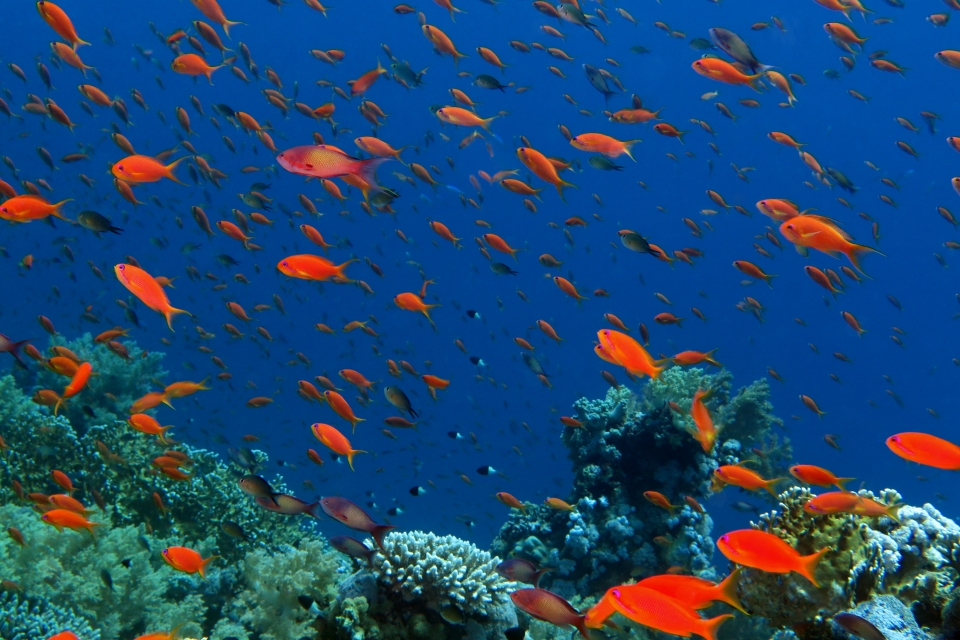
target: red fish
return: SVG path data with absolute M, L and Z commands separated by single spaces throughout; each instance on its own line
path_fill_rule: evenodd
M 320 506 L 327 515 L 352 529 L 365 532 L 371 535 L 379 547 L 383 550 L 383 537 L 395 527 L 391 525 L 382 525 L 374 523 L 370 516 L 354 503 L 344 498 L 332 496 L 328 496 L 320 500 Z
M 276 159 L 282 167 L 291 173 L 325 179 L 347 176 L 353 176 L 360 179 L 374 191 L 384 191 L 377 181 L 376 171 L 379 166 L 391 159 L 379 157 L 363 160 L 348 155 L 339 150 L 326 145 L 305 145 L 287 149 L 279 154 Z
M 759 530 L 746 529 L 728 533 L 717 539 L 717 546 L 723 555 L 734 563 L 772 573 L 785 574 L 796 572 L 811 581 L 815 587 L 820 587 L 815 577 L 816 568 L 823 557 L 832 548 L 826 547 L 811 555 L 802 556 L 792 547 L 779 537 Z
M 886 441 L 887 446 L 897 455 L 909 461 L 941 469 L 960 470 L 960 447 L 950 442 L 928 434 L 915 432 L 905 432 L 889 437 Z

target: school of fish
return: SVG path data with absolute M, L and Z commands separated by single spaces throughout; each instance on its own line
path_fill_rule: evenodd
M 717 350 L 747 368 L 758 360 L 739 358 L 747 342 L 708 329 L 708 315 L 738 322 L 747 336 L 765 324 L 784 354 L 767 353 L 766 372 L 834 434 L 806 433 L 826 450 L 848 431 L 808 392 L 777 372 L 796 359 L 794 335 L 821 306 L 836 318 L 835 332 L 879 347 L 881 319 L 859 312 L 867 296 L 904 309 L 883 280 L 907 276 L 909 290 L 949 276 L 942 246 L 952 252 L 960 179 L 938 169 L 960 150 L 960 138 L 939 133 L 956 115 L 947 111 L 884 112 L 885 125 L 864 125 L 864 169 L 832 166 L 851 150 L 829 133 L 852 125 L 830 101 L 852 100 L 873 118 L 891 105 L 853 88 L 855 78 L 879 92 L 923 99 L 956 83 L 960 52 L 894 36 L 901 22 L 921 24 L 934 37 L 960 8 L 958 0 L 931 2 L 919 12 L 897 0 L 805 0 L 806 7 L 751 5 L 752 23 L 710 0 L 694 3 L 714 24 L 698 38 L 659 20 L 660 4 L 581 0 L 524 2 L 424 0 L 418 6 L 370 2 L 364 22 L 347 21 L 321 2 L 191 0 L 193 8 L 160 18 L 129 4 L 127 17 L 153 33 L 151 43 L 115 39 L 110 19 L 83 2 L 40 0 L 25 32 L 4 40 L 2 94 L 4 179 L 0 179 L 5 324 L 16 314 L 37 318 L 45 333 L 72 336 L 121 314 L 114 328 L 96 331 L 95 343 L 128 360 L 123 337 L 174 354 L 204 355 L 202 382 L 176 381 L 122 409 L 132 430 L 157 439 L 157 507 L 163 511 L 163 482 L 190 482 L 189 460 L 166 431 L 184 419 L 171 410 L 196 394 L 224 394 L 268 422 L 281 400 L 302 419 L 283 449 L 326 470 L 323 458 L 347 461 L 353 493 L 307 501 L 277 492 L 258 475 L 244 475 L 238 485 L 263 508 L 283 514 L 325 515 L 374 539 L 373 547 L 345 535 L 330 539 L 337 550 L 369 561 L 404 510 L 398 505 L 375 519 L 359 505 L 387 441 L 406 439 L 412 449 L 432 422 L 424 399 L 462 415 L 479 404 L 503 404 L 572 377 L 617 386 L 660 376 L 668 367 L 719 366 Z M 738 568 L 720 584 L 672 573 L 609 588 L 594 607 L 581 612 L 538 584 L 548 569 L 514 558 L 497 567 L 505 577 L 532 585 L 511 594 L 519 610 L 587 637 L 619 615 L 667 634 L 713 639 L 732 612 L 706 619 L 698 612 L 718 601 L 746 614 L 737 597 Z M 83 398 L 95 370 L 64 346 L 45 352 L 33 336 L 0 334 L 0 347 L 21 367 L 46 367 L 63 377 L 62 388 L 35 390 L 34 401 L 56 413 Z M 797 573 L 819 588 L 815 569 L 830 547 L 804 556 L 773 534 L 744 528 L 717 535 L 717 548 L 732 564 L 780 574 Z M 871 427 L 868 446 L 932 469 L 960 471 L 960 437 L 937 424 L 906 430 Z M 794 464 L 789 472 L 799 483 L 827 489 L 806 503 L 808 513 L 897 518 L 897 505 L 880 504 L 845 488 L 854 479 L 813 464 Z M 542 438 L 585 425 L 555 408 L 574 398 L 557 398 L 533 425 L 470 431 L 473 446 L 518 459 Z M 13 489 L 47 525 L 96 535 L 96 513 L 74 497 L 72 478 L 52 467 L 51 479 L 64 493 L 47 496 L 13 481 Z M 241 400 L 233 373 L 241 359 L 271 359 L 271 347 L 306 374 L 276 375 L 262 396 L 248 380 Z M 692 399 L 690 445 L 710 454 L 723 434 L 707 406 L 710 392 L 701 388 Z M 775 492 L 781 478 L 763 478 L 744 463 L 716 468 L 713 489 Z M 807 56 L 840 62 L 817 79 L 807 60 L 756 56 L 814 28 L 822 37 L 802 43 Z M 315 39 L 280 52 L 258 49 L 259 36 L 294 21 L 309 24 Z M 171 546 L 161 552 L 170 568 L 204 578 L 219 558 Z M 521 352 L 497 365 L 532 372 L 516 388 L 499 378 L 485 350 L 502 335 Z M 488 466 L 476 470 L 509 486 L 483 497 L 526 513 L 523 484 Z M 908 202 L 921 172 L 940 202 L 932 212 Z M 400 55 L 367 35 L 376 26 L 410 35 Z M 912 352 L 913 366 L 936 367 L 953 345 L 944 334 L 943 353 Z M 390 114 L 412 103 L 430 123 L 426 130 Z M 738 282 L 750 295 L 714 300 L 717 281 Z M 650 488 L 643 497 L 672 514 L 680 499 Z M 897 63 L 905 47 L 924 47 L 923 70 Z M 123 57 L 132 45 L 134 73 L 89 63 Z M 908 330 L 896 325 L 883 348 L 905 350 Z M 748 148 L 764 146 L 778 160 L 750 166 Z M 123 241 L 130 226 L 154 235 L 149 245 Z M 177 102 L 173 115 L 151 109 L 149 95 Z M 918 251 L 938 262 L 936 275 L 917 271 Z M 808 102 L 821 108 L 816 122 L 795 123 Z M 476 483 L 460 469 L 444 476 L 466 488 Z M 368 71 L 347 76 L 340 69 L 361 59 Z M 414 498 L 439 487 L 430 480 L 408 491 Z M 678 316 L 671 298 L 697 303 Z M 178 628 L 137 639 L 174 639 Z M 561 498 L 547 497 L 551 509 L 572 510 Z M 867 445 L 859 434 L 843 440 L 853 449 Z M 42 274 L 58 283 L 39 296 Z M 668 189 L 652 180 L 682 174 Z M 638 82 L 643 65 L 664 65 Z M 68 629 L 48 640 L 78 640 Z M 203 420 L 204 399 L 188 410 Z M 940 301 L 923 313 L 943 316 Z M 237 354 L 244 340 L 259 350 Z M 937 87 L 911 82 L 920 73 Z M 833 359 L 854 366 L 838 349 Z M 419 350 L 432 356 L 414 365 Z

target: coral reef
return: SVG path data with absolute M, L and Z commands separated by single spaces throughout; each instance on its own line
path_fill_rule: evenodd
M 851 612 L 873 624 L 883 635 L 886 640 L 932 640 L 930 636 L 920 629 L 910 609 L 894 596 L 886 595 L 881 595 L 859 605 Z M 845 639 L 852 639 L 856 637 L 844 631 L 838 624 L 834 621 L 834 635 Z
M 793 574 L 785 576 L 746 569 L 741 580 L 741 600 L 752 613 L 768 619 L 773 626 L 793 629 L 801 639 L 830 637 L 828 618 L 879 595 L 891 595 L 908 604 L 920 625 L 936 630 L 943 626 L 943 610 L 957 591 L 955 585 L 960 574 L 960 528 L 930 504 L 920 507 L 902 506 L 898 509 L 899 523 L 888 517 L 870 519 L 847 514 L 813 516 L 803 511 L 803 505 L 813 494 L 804 488 L 794 487 L 780 494 L 780 509 L 762 515 L 754 527 L 778 535 L 805 555 L 827 546 L 833 549 L 820 564 L 816 577 L 822 586 L 818 589 L 803 578 Z M 883 490 L 878 497 L 867 491 L 860 494 L 890 504 L 900 504 L 900 495 L 892 490 Z
M 64 630 L 70 630 L 85 640 L 101 640 L 101 634 L 89 625 L 87 621 L 47 600 L 35 597 L 29 598 L 8 591 L 0 593 L 0 610 L 3 614 L 0 618 L 0 638 L 7 640 L 35 640 L 49 637 Z
M 747 446 L 764 452 L 763 464 L 781 467 L 790 454 L 789 444 L 779 444 L 770 431 L 781 423 L 772 413 L 765 381 L 759 381 L 731 396 L 731 375 L 725 371 L 710 376 L 698 368 L 676 368 L 645 384 L 641 398 L 625 387 L 610 389 L 603 400 L 579 399 L 574 405 L 583 428 L 567 428 L 562 437 L 573 463 L 574 485 L 569 503 L 576 506 L 574 512 L 556 511 L 545 506 L 528 506 L 527 514 L 513 513 L 493 544 L 493 552 L 503 556 L 520 556 L 555 569 L 544 577 L 545 587 L 568 598 L 577 593 L 597 593 L 634 577 L 661 573 L 674 565 L 707 578 L 714 577 L 711 562 L 714 548 L 710 533 L 713 520 L 684 501 L 687 496 L 700 501 L 710 494 L 710 478 L 715 467 L 757 455 L 743 452 Z M 671 402 L 688 411 L 697 388 L 713 390 L 708 405 L 719 428 L 718 445 L 708 455 L 687 432 L 689 418 L 670 409 Z M 643 493 L 651 490 L 658 491 L 679 507 L 672 513 L 645 500 Z
M 508 594 L 520 586 L 504 579 L 494 571 L 499 559 L 461 539 L 417 531 L 392 533 L 385 537 L 383 553 L 373 556 L 373 570 L 361 570 L 343 582 L 334 612 L 339 638 L 355 640 L 376 638 L 386 640 L 406 638 L 443 639 L 502 640 L 504 630 L 517 625 L 516 613 Z
M 131 340 L 119 340 L 130 356 L 125 359 L 110 351 L 106 345 L 94 343 L 91 334 L 86 333 L 78 339 L 68 341 L 61 335 L 50 336 L 49 347 L 60 346 L 68 348 L 83 361 L 90 362 L 94 372 L 85 389 L 75 398 L 67 402 L 60 410 L 70 421 L 78 435 L 83 436 L 89 426 L 106 424 L 126 419 L 126 410 L 133 401 L 147 393 L 158 389 L 167 373 L 162 367 L 163 352 L 145 352 Z M 50 389 L 60 393 L 69 382 L 68 378 L 42 367 L 35 369 L 31 367 L 29 371 L 15 370 L 15 375 L 22 388 Z

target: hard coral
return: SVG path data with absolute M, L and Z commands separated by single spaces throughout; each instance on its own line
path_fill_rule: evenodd
M 741 600 L 751 612 L 767 618 L 774 627 L 793 628 L 800 638 L 821 638 L 826 632 L 827 620 L 835 614 L 879 595 L 893 595 L 910 605 L 920 624 L 936 629 L 943 624 L 941 611 L 956 590 L 954 585 L 960 572 L 960 528 L 929 504 L 922 507 L 903 506 L 898 509 L 899 523 L 887 517 L 871 519 L 845 514 L 814 516 L 803 511 L 803 505 L 814 494 L 796 486 L 779 495 L 780 509 L 763 515 L 753 527 L 778 535 L 804 555 L 825 547 L 834 549 L 821 563 L 816 576 L 822 585 L 819 589 L 797 575 L 784 576 L 747 569 L 741 582 Z M 900 495 L 892 490 L 883 490 L 878 499 L 887 504 L 899 504 Z M 864 497 L 877 498 L 870 492 L 860 491 Z

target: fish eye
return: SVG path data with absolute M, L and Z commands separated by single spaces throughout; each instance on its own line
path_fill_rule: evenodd
M 725 543 L 725 544 L 729 542 L 729 537 L 728 535 L 724 535 L 719 538 L 719 542 Z
M 282 260 L 281 265 L 285 267 L 288 266 L 287 261 L 283 261 Z
M 621 591 L 618 589 L 613 589 L 611 592 L 613 596 L 613 597 L 618 598 L 621 596 Z
M 122 271 L 123 269 L 124 271 L 125 265 L 120 265 L 119 264 L 117 268 Z

